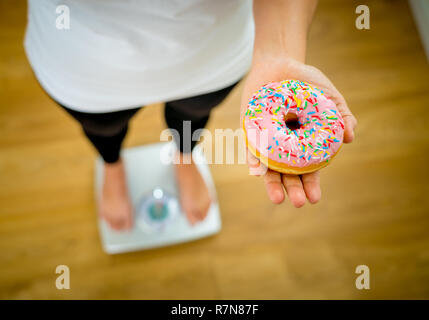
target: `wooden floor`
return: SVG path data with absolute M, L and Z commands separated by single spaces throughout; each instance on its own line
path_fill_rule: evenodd
M 212 170 L 217 188 L 223 222 L 222 232 L 216 236 L 191 243 L 156 250 L 113 256 L 103 254 L 98 237 L 93 200 L 93 169 L 94 151 L 83 137 L 77 125 L 42 92 L 33 76 L 22 47 L 26 16 L 25 1 L 0 0 L 0 298 L 25 299 L 65 298 L 208 299 L 252 298 L 271 299 L 324 298 L 357 299 L 380 298 L 429 298 L 429 174 L 428 170 L 429 138 L 429 67 L 406 1 L 370 1 L 371 30 L 360 31 L 355 28 L 355 9 L 359 2 L 324 0 L 320 2 L 310 35 L 308 61 L 322 69 L 344 94 L 359 121 L 355 143 L 345 146 L 334 162 L 322 171 L 323 200 L 317 205 L 295 209 L 288 203 L 276 206 L 268 202 L 261 179 L 249 176 L 244 165 L 213 165 Z M 132 131 L 126 141 L 126 147 L 159 141 L 159 133 L 164 127 L 160 105 L 153 105 L 139 113 L 132 124 Z M 238 128 L 240 85 L 215 112 L 208 128 Z M 355 287 L 355 267 L 362 264 L 368 265 L 371 272 L 371 290 L 358 291 Z M 71 273 L 71 289 L 59 291 L 55 286 L 55 267 L 61 264 L 69 265 Z

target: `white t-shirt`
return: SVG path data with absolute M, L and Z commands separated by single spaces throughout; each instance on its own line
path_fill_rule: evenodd
M 252 0 L 42 0 L 28 0 L 28 22 L 25 40 L 25 49 L 31 65 L 41 85 L 57 101 L 74 110 L 93 113 L 115 111 L 157 102 L 173 100 L 210 92 L 226 87 L 241 78 L 250 67 L 253 46 L 254 30 Z M 69 30 L 67 26 L 67 7 L 69 15 Z

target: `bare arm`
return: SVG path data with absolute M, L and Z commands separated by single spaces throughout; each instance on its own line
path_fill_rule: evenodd
M 292 58 L 301 62 L 305 62 L 306 47 L 308 30 L 316 8 L 317 0 L 255 0 L 253 9 L 255 24 L 255 34 L 254 55 L 253 64 L 263 63 L 267 59 L 286 57 Z
M 241 116 L 245 111 L 250 97 L 264 84 L 271 82 L 289 79 L 297 79 L 311 83 L 321 89 L 335 102 L 345 121 L 345 129 L 344 142 L 348 143 L 352 141 L 354 136 L 354 131 L 357 121 L 349 109 L 344 98 L 331 82 L 319 69 L 305 64 L 306 47 L 308 30 L 316 8 L 317 0 L 254 0 L 255 40 L 252 66 L 244 86 L 241 105 Z M 317 203 L 321 197 L 319 171 L 299 176 L 282 174 L 269 170 L 264 170 L 263 165 L 248 152 L 248 163 L 250 173 L 254 175 L 264 175 L 264 180 L 268 196 L 273 203 L 283 203 L 285 196 L 284 189 L 292 204 L 296 207 L 300 207 L 305 204 L 307 198 L 310 203 Z

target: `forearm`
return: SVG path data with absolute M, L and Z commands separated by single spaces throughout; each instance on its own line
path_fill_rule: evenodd
M 257 66 L 262 63 L 264 64 L 273 59 L 291 58 L 303 62 L 305 61 L 307 34 L 317 4 L 317 0 L 254 0 L 255 39 L 253 58 L 253 66 Z

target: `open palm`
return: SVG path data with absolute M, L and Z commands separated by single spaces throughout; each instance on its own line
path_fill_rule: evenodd
M 345 124 L 344 142 L 348 143 L 352 142 L 357 121 L 348 107 L 344 98 L 327 77 L 318 69 L 312 66 L 304 64 L 292 59 L 277 60 L 277 59 L 272 61 L 267 61 L 262 65 L 257 65 L 253 67 L 245 81 L 241 104 L 241 114 L 240 125 L 242 122 L 243 115 L 247 107 L 247 104 L 253 94 L 262 86 L 267 83 L 289 79 L 294 79 L 304 81 L 324 91 L 325 95 L 334 101 L 344 120 Z M 250 174 L 255 175 L 263 175 L 268 196 L 273 203 L 279 204 L 283 202 L 285 198 L 284 189 L 292 204 L 297 208 L 303 206 L 308 198 L 309 203 L 315 203 L 319 201 L 321 197 L 319 171 L 301 175 L 294 175 L 282 174 L 266 168 L 262 163 L 248 151 L 247 154 L 247 160 Z

